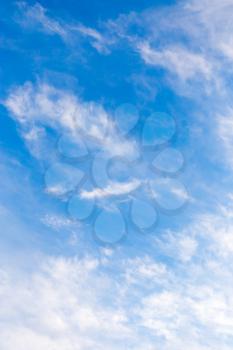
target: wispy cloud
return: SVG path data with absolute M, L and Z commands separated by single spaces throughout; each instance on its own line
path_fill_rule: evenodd
M 233 40 L 232 35 L 232 9 L 233 5 L 231 1 L 224 1 L 220 3 L 216 1 L 205 1 L 201 3 L 195 0 L 191 0 L 185 3 L 181 1 L 174 5 L 148 9 L 140 13 L 134 12 L 127 14 L 121 15 L 115 20 L 110 20 L 105 24 L 111 34 L 118 41 L 127 43 L 131 49 L 137 52 L 145 64 L 164 68 L 170 76 L 168 80 L 177 93 L 195 95 L 196 88 L 208 94 L 216 92 L 221 95 L 225 87 L 226 68 L 230 73 L 232 70 L 232 44 Z M 198 82 L 198 87 L 193 83 Z M 176 81 L 173 80 L 176 75 Z
M 222 150 L 225 154 L 225 158 L 227 158 L 227 162 L 232 168 L 233 164 L 233 156 L 232 158 L 233 152 L 233 109 L 229 108 L 225 113 L 227 114 L 223 115 L 218 115 L 216 119 L 217 123 L 217 136 L 219 139 L 222 145 L 223 145 Z
M 24 134 L 26 140 L 30 139 L 37 141 L 38 132 L 34 132 L 39 129 L 41 134 L 43 126 L 48 126 L 53 128 L 61 133 L 69 132 L 78 138 L 87 137 L 92 138 L 92 142 L 103 149 L 102 150 L 109 154 L 116 155 L 133 154 L 136 150 L 136 144 L 122 137 L 118 132 L 111 117 L 101 104 L 93 102 L 85 102 L 80 99 L 71 92 L 59 89 L 45 83 L 39 83 L 34 85 L 30 83 L 27 83 L 22 86 L 17 87 L 11 91 L 9 95 L 4 102 L 4 104 L 11 114 L 23 127 L 27 126 L 30 131 Z
M 122 195 L 127 194 L 135 190 L 139 187 L 141 183 L 139 180 L 133 179 L 132 181 L 124 183 L 116 182 L 109 181 L 109 184 L 105 187 L 107 188 L 99 189 L 101 188 L 96 188 L 91 191 L 82 190 L 80 196 L 85 199 L 102 198 L 104 198 L 114 196 L 118 196 Z
M 208 80 L 211 78 L 212 72 L 211 64 L 201 54 L 193 53 L 184 48 L 176 46 L 166 48 L 160 51 L 161 50 L 152 49 L 149 44 L 146 42 L 138 44 L 138 49 L 140 54 L 145 62 L 150 65 L 159 66 L 163 67 L 169 70 L 170 74 L 175 74 L 183 81 L 194 78 L 200 73 L 203 77 L 203 78 Z
M 52 35 L 57 35 L 68 45 L 74 45 L 82 38 L 87 38 L 91 45 L 98 51 L 103 54 L 109 53 L 108 47 L 112 40 L 102 35 L 98 30 L 86 26 L 81 23 L 76 22 L 72 23 L 65 22 L 60 19 L 55 19 L 48 15 L 48 11 L 39 3 L 34 4 L 36 5 L 31 6 L 24 2 L 18 2 L 18 6 L 20 13 L 17 18 L 18 23 L 25 27 L 33 29 L 37 29 L 47 34 Z
M 18 2 L 17 4 L 20 11 L 20 15 L 18 18 L 19 23 L 24 26 L 36 26 L 41 30 L 48 34 L 53 35 L 55 34 L 60 36 L 63 40 L 67 40 L 68 39 L 67 34 L 68 34 L 66 28 L 65 29 L 59 21 L 58 21 L 49 17 L 46 12 L 46 9 L 39 3 L 35 3 L 35 5 L 31 6 L 30 6 L 25 2 Z

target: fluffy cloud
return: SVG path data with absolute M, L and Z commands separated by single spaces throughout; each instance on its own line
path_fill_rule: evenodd
M 118 349 L 123 345 L 130 349 L 153 349 L 176 350 L 186 347 L 191 349 L 212 350 L 219 349 L 230 350 L 230 343 L 233 333 L 233 298 L 231 262 L 233 257 L 229 255 L 224 257 L 216 250 L 212 250 L 212 244 L 205 244 L 205 254 L 203 255 L 202 248 L 197 249 L 193 257 L 186 261 L 186 266 L 174 255 L 174 266 L 166 264 L 146 255 L 124 259 L 116 257 L 121 251 L 110 252 L 103 249 L 98 259 L 90 256 L 78 257 L 41 257 L 39 263 L 30 271 L 17 273 L 17 268 L 2 266 L 0 287 L 1 301 L 0 331 L 2 348 L 8 350 L 18 349 L 27 350 L 34 344 L 38 349 L 43 346 L 50 350 L 91 349 Z M 213 225 L 206 234 L 209 240 L 215 244 L 215 236 L 218 229 Z M 195 223 L 201 232 L 200 220 Z M 224 224 L 223 217 L 218 219 Z M 187 239 L 191 236 L 187 232 Z

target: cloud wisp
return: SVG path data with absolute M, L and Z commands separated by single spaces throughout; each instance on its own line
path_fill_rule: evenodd
M 30 130 L 25 135 L 26 140 L 38 135 L 37 130 L 42 130 L 43 126 L 51 127 L 61 133 L 69 133 L 74 135 L 78 138 L 90 138 L 98 145 L 108 154 L 121 156 L 125 154 L 130 155 L 136 151 L 136 145 L 124 138 L 118 133 L 112 120 L 102 105 L 94 102 L 83 102 L 73 94 L 67 91 L 63 91 L 45 83 L 34 84 L 26 83 L 22 86 L 17 87 L 11 91 L 4 103 L 12 115 L 22 126 L 26 126 Z M 36 141 L 37 137 L 32 138 Z

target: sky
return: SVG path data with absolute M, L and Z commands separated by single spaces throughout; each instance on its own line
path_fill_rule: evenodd
M 181 350 L 230 350 L 233 346 L 233 122 L 233 0 L 186 0 L 96 1 L 12 1 L 0 0 L 0 181 L 0 346 L 1 350 L 105 350 Z

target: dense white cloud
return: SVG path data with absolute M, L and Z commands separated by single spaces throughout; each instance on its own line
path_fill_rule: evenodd
M 231 268 L 232 254 L 222 255 L 227 249 L 219 243 L 222 237 L 218 229 L 225 230 L 225 217 L 220 215 L 215 219 L 222 224 L 218 227 L 211 220 L 209 230 L 203 231 L 206 226 L 206 218 L 199 218 L 187 228 L 186 239 L 202 240 L 205 235 L 205 242 L 189 255 L 185 265 L 179 262 L 179 256 L 173 255 L 174 266 L 160 262 L 156 259 L 142 254 L 135 258 L 118 258 L 119 251 L 112 252 L 103 249 L 98 259 L 90 256 L 65 258 L 41 256 L 39 263 L 31 271 L 19 272 L 2 265 L 0 290 L 1 322 L 0 329 L 2 348 L 8 350 L 18 349 L 27 350 L 34 344 L 38 347 L 44 346 L 48 349 L 70 350 L 99 349 L 116 349 L 127 344 L 128 349 L 154 349 L 176 350 L 187 347 L 191 349 L 212 350 L 219 349 L 230 350 L 230 343 L 233 333 L 233 287 L 231 282 L 233 277 Z M 177 250 L 177 243 L 174 239 L 173 250 Z M 157 244 L 157 248 L 160 252 L 162 247 Z M 184 245 L 183 250 L 191 248 Z

